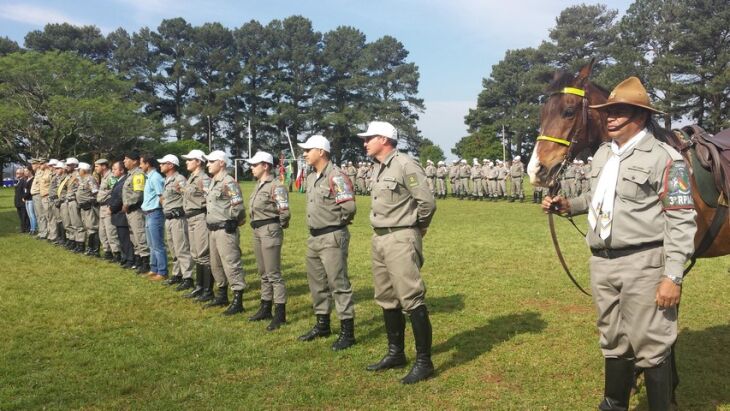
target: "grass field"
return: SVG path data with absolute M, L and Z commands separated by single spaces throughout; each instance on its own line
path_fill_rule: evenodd
M 244 319 L 259 305 L 259 285 L 250 245 L 251 227 L 243 229 L 241 241 L 249 288 L 245 294 L 246 315 L 224 319 L 217 310 L 204 310 L 159 283 L 152 283 L 110 263 L 71 253 L 18 233 L 11 189 L 0 190 L 0 313 L 0 409 L 70 409 L 444 409 L 595 410 L 603 390 L 603 361 L 598 347 L 592 303 L 572 286 L 559 266 L 550 242 L 546 219 L 534 204 L 442 200 L 424 243 L 426 262 L 422 272 L 428 288 L 427 302 L 433 317 L 435 378 L 414 386 L 403 386 L 397 381 L 408 369 L 375 374 L 364 372 L 364 366 L 380 358 L 386 346 L 380 310 L 374 302 L 370 268 L 369 198 L 358 197 L 358 212 L 351 230 L 349 274 L 356 294 L 356 347 L 335 354 L 329 347 L 335 336 L 303 344 L 295 339 L 314 323 L 304 265 L 306 231 L 304 194 L 292 194 L 292 222 L 284 237 L 283 268 L 289 292 L 288 324 L 276 332 L 265 332 L 265 323 L 250 323 Z M 682 409 L 701 410 L 730 409 L 730 257 L 700 261 L 685 283 L 678 350 L 681 383 L 678 394 Z M 566 220 L 557 225 L 564 252 L 582 284 L 587 284 L 588 249 Z M 408 326 L 406 339 L 408 360 L 414 359 L 413 340 Z M 637 409 L 647 409 L 643 391 L 631 401 Z M 246 199 L 252 184 L 243 184 Z M 340 326 L 333 316 L 335 332 Z

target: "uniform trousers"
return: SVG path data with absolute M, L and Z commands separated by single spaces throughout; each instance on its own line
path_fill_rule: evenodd
M 281 271 L 281 252 L 283 241 L 283 228 L 277 223 L 272 223 L 253 229 L 253 236 L 252 243 L 257 265 L 258 272 L 261 278 L 261 300 L 272 301 L 276 304 L 285 304 L 287 297 L 285 283 Z
M 350 235 L 348 228 L 343 229 L 317 236 L 309 236 L 307 243 L 306 261 L 307 277 L 315 314 L 328 315 L 332 310 L 332 300 L 334 300 L 334 307 L 340 320 L 354 319 L 354 302 L 352 288 L 348 275 L 347 265 Z

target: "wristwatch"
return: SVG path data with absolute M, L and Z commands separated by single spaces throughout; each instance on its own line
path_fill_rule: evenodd
M 668 278 L 676 285 L 681 286 L 683 281 L 683 277 L 681 276 L 675 276 L 667 275 L 667 279 Z

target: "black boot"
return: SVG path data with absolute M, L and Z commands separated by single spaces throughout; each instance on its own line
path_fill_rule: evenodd
M 218 288 L 218 293 L 214 298 L 204 306 L 205 308 L 225 306 L 229 304 L 227 293 L 227 285 Z
M 134 254 L 131 260 L 131 267 L 129 267 L 133 270 L 137 270 L 138 268 L 141 264 L 141 259 L 138 254 Z
M 233 299 L 230 305 L 222 314 L 228 316 L 238 314 L 244 312 L 244 308 L 242 304 L 242 298 L 243 290 L 233 291 Z
M 175 288 L 175 291 L 182 291 L 186 290 L 191 289 L 194 287 L 193 280 L 192 278 L 184 278 L 180 284 Z
M 331 335 L 330 322 L 330 318 L 329 314 L 316 314 L 316 323 L 311 330 L 297 338 L 301 341 L 311 341 L 319 337 L 327 337 Z
M 115 258 L 114 254 L 110 251 L 105 251 L 103 258 L 108 261 L 114 261 L 115 259 Z
M 248 318 L 249 321 L 259 321 L 272 318 L 272 301 L 268 300 L 261 300 L 260 306 L 258 310 L 255 314 Z
M 366 370 L 371 371 L 378 371 L 395 368 L 400 368 L 405 366 L 407 361 L 404 351 L 404 342 L 405 318 L 400 309 L 383 309 L 383 315 L 388 342 L 388 350 L 385 356 L 377 363 L 367 366 Z
M 344 320 L 341 320 L 341 329 L 337 339 L 331 346 L 332 350 L 337 351 L 343 350 L 350 347 L 356 343 L 354 333 L 354 319 L 348 319 Z
M 120 252 L 112 252 L 112 261 L 118 263 L 122 264 L 122 257 Z
M 672 374 L 672 361 L 668 358 L 658 366 L 650 368 L 644 369 L 644 382 L 650 411 L 659 411 L 672 410 L 673 381 Z
M 273 331 L 279 328 L 286 323 L 286 304 L 275 304 L 274 309 L 274 315 L 272 320 L 269 324 L 266 329 L 269 331 Z
M 185 298 L 194 298 L 202 294 L 204 288 L 203 283 L 204 269 L 202 265 L 196 263 L 196 271 L 195 288 L 189 293 L 184 295 Z
M 214 279 L 212 275 L 211 269 L 209 265 L 205 265 L 203 268 L 203 291 L 195 299 L 196 302 L 204 302 L 213 300 L 214 296 L 213 289 Z
M 140 263 L 138 267 L 137 268 L 137 273 L 140 274 L 145 274 L 149 272 L 150 270 L 149 259 L 150 261 L 150 256 L 140 256 Z
M 615 358 L 605 358 L 605 373 L 604 398 L 599 406 L 599 410 L 604 411 L 624 411 L 628 410 L 630 397 L 633 383 L 634 367 L 634 361 L 631 359 Z
M 101 248 L 100 238 L 98 233 L 95 233 L 91 235 L 91 256 L 98 258 L 100 257 L 100 246 Z
M 82 242 L 75 242 L 76 245 L 75 246 L 73 250 L 73 252 L 78 253 L 83 253 L 84 251 L 85 244 L 84 241 L 80 241 Z
M 422 305 L 410 312 L 410 318 L 415 341 L 416 353 L 416 359 L 414 364 L 410 371 L 401 381 L 404 384 L 411 384 L 428 379 L 434 374 L 434 367 L 431 358 L 432 334 L 432 329 L 426 305 Z
M 167 280 L 165 280 L 161 283 L 164 285 L 169 286 L 182 283 L 183 279 L 181 275 L 172 275 L 174 276 L 170 276 Z

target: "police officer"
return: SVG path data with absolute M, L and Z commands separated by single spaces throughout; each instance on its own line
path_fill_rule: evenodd
M 233 177 L 228 174 L 226 168 L 227 156 L 223 151 L 217 150 L 205 156 L 208 163 L 208 171 L 212 176 L 212 180 L 207 192 L 206 201 L 206 222 L 208 227 L 211 265 L 212 272 L 218 287 L 218 293 L 214 300 L 209 302 L 206 307 L 226 306 L 229 302 L 227 292 L 229 284 L 233 294 L 233 299 L 222 315 L 235 315 L 243 312 L 242 297 L 246 284 L 244 277 L 244 272 L 241 262 L 241 252 L 239 240 L 239 226 L 245 222 L 245 210 L 240 187 Z
M 99 240 L 104 251 L 104 259 L 119 262 L 121 259 L 119 238 L 116 228 L 112 222 L 112 215 L 109 204 L 112 189 L 118 180 L 113 174 L 107 159 L 102 158 L 95 161 L 95 171 L 100 177 L 99 189 L 96 200 L 99 206 L 99 223 L 98 232 Z
M 471 170 L 466 159 L 462 159 L 460 162 L 459 171 L 458 169 L 459 187 L 460 192 L 458 198 L 463 199 L 469 195 L 469 179 Z
M 567 165 L 563 174 L 562 178 L 563 182 L 562 186 L 564 195 L 569 198 L 575 196 L 575 189 L 576 167 L 575 159 L 574 161 Z
M 460 192 L 459 185 L 458 173 L 459 165 L 459 160 L 455 159 L 449 167 L 449 175 L 448 173 L 451 189 L 452 197 L 456 197 Z
M 59 185 L 57 189 L 57 202 L 60 216 L 63 228 L 61 234 L 63 237 L 63 245 L 66 249 L 71 250 L 75 249 L 76 244 L 73 240 L 74 236 L 69 228 L 71 224 L 68 209 L 67 197 L 69 177 L 68 171 L 68 167 L 64 161 L 58 161 L 57 168 L 62 167 L 62 169 L 57 172 L 59 176 Z
M 128 175 L 124 183 L 122 190 L 122 197 L 123 203 L 122 210 L 126 215 L 130 233 L 130 237 L 134 246 L 135 252 L 135 265 L 132 267 L 137 270 L 137 273 L 142 274 L 149 272 L 150 268 L 149 264 L 150 252 L 146 237 L 144 213 L 141 208 L 143 202 L 146 177 L 139 165 L 140 159 L 140 154 L 136 151 L 131 151 L 125 154 L 124 165 L 128 171 Z
M 498 198 L 506 198 L 507 194 L 506 179 L 509 173 L 509 169 L 506 163 L 500 160 L 497 160 L 497 178 Z
M 334 350 L 343 350 L 355 344 L 354 327 L 354 305 L 352 288 L 348 276 L 347 263 L 350 234 L 347 227 L 352 221 L 356 212 L 355 199 L 351 182 L 347 177 L 330 159 L 330 142 L 322 135 L 313 135 L 304 143 L 298 144 L 304 151 L 304 158 L 315 170 L 307 176 L 307 222 L 310 233 L 307 243 L 306 261 L 308 282 L 316 318 L 316 322 L 312 329 L 299 337 L 299 341 L 310 341 L 319 337 L 328 337 L 331 333 L 330 324 L 331 300 L 333 300 L 341 325 L 339 337 L 330 347 Z
M 399 152 L 396 148 L 398 138 L 396 129 L 389 123 L 376 121 L 370 123 L 366 132 L 357 135 L 363 138 L 367 154 L 377 161 L 372 198 L 372 208 L 370 219 L 374 232 L 372 239 L 372 264 L 376 302 L 382 308 L 388 341 L 388 353 L 378 362 L 367 367 L 370 372 L 405 366 L 406 362 L 404 350 L 405 312 L 410 317 L 416 348 L 416 360 L 411 370 L 400 382 L 410 384 L 430 378 L 435 371 L 431 360 L 432 330 L 425 299 L 426 288 L 420 274 L 420 269 L 423 263 L 422 239 L 426 232 L 436 209 L 434 198 L 427 186 L 424 171 L 419 164 L 407 155 Z
M 251 166 L 252 173 L 257 182 L 256 189 L 251 193 L 249 201 L 250 218 L 250 224 L 253 230 L 253 248 L 261 281 L 261 302 L 259 310 L 248 319 L 252 321 L 261 321 L 267 319 L 272 319 L 266 329 L 272 331 L 277 329 L 286 322 L 286 302 L 287 296 L 285 284 L 281 271 L 281 251 L 283 240 L 283 229 L 288 227 L 290 217 L 288 191 L 272 173 L 274 165 L 273 155 L 266 152 L 258 152 L 250 159 L 246 160 Z M 272 302 L 274 307 L 274 314 L 272 318 Z
M 55 245 L 59 245 L 61 237 L 60 214 L 60 204 L 58 200 L 58 187 L 61 181 L 61 177 L 59 172 L 58 165 L 59 161 L 55 159 L 51 159 L 48 164 L 51 168 L 52 174 L 49 184 L 47 200 L 48 198 L 48 209 L 47 218 L 48 234 L 47 239 Z
M 523 181 L 524 173 L 524 167 L 521 161 L 521 157 L 516 155 L 513 159 L 512 164 L 510 168 L 511 190 L 511 197 L 510 202 L 514 202 L 518 198 L 520 199 L 520 203 L 524 201 Z
M 367 170 L 367 166 L 366 168 L 365 162 L 359 162 L 356 177 L 356 193 L 361 195 L 366 192 L 365 185 L 365 177 Z
M 481 183 L 482 195 L 481 199 L 487 200 L 490 198 L 491 194 L 489 187 L 489 177 L 490 167 L 488 159 L 484 158 L 482 161 L 482 164 L 480 172 L 481 174 Z
M 427 178 L 428 186 L 432 193 L 434 193 L 435 182 L 436 174 L 436 168 L 432 160 L 428 159 L 426 162 L 425 172 Z
M 188 154 L 182 156 L 186 161 L 186 166 L 189 176 L 183 192 L 183 207 L 188 227 L 190 253 L 196 265 L 196 282 L 195 287 L 190 293 L 185 295 L 186 298 L 193 298 L 198 302 L 206 302 L 213 299 L 213 278 L 210 266 L 209 237 L 206 221 L 206 196 L 211 180 L 205 170 L 205 154 L 200 150 L 193 149 Z
M 482 177 L 481 172 L 481 166 L 477 158 L 473 158 L 472 165 L 470 172 L 470 177 L 472 186 L 471 197 L 472 201 L 481 198 L 482 194 L 481 187 L 481 181 Z
M 440 161 L 437 163 L 436 176 L 436 194 L 437 198 L 446 198 L 447 193 L 446 186 L 446 178 L 448 174 L 448 170 L 445 165 L 444 161 Z
M 96 206 L 96 200 L 99 189 L 98 183 L 93 175 L 91 171 L 91 166 L 89 163 L 81 162 L 78 168 L 79 175 L 76 193 L 76 199 L 80 212 L 86 238 L 86 255 L 98 257 L 99 253 L 98 227 L 99 221 L 98 209 Z
M 72 251 L 79 253 L 84 252 L 85 232 L 83 222 L 81 217 L 81 213 L 76 196 L 79 183 L 79 173 L 77 169 L 79 162 L 76 158 L 71 157 L 66 159 L 67 171 L 68 174 L 66 200 L 68 213 L 70 220 L 70 225 L 69 227 L 70 235 L 75 245 Z
M 193 288 L 193 262 L 190 250 L 188 227 L 183 205 L 183 193 L 187 184 L 187 179 L 178 172 L 179 160 L 175 155 L 169 154 L 158 160 L 162 173 L 165 177 L 163 194 L 160 198 L 165 219 L 165 227 L 167 246 L 173 257 L 173 264 L 172 275 L 162 283 L 168 285 L 178 284 L 175 291 L 181 291 Z
M 355 182 L 356 180 L 357 170 L 354 166 L 352 161 L 347 161 L 347 165 L 344 169 L 346 174 L 350 180 L 350 181 Z
M 582 184 L 581 193 L 585 193 L 590 191 L 590 178 L 592 170 L 591 164 L 592 162 L 592 158 L 593 157 L 589 156 L 586 161 L 586 162 L 583 166 L 583 170 L 585 178 L 582 180 Z
M 693 253 L 696 224 L 688 168 L 680 154 L 656 137 L 669 134 L 650 117 L 657 110 L 652 107 L 645 89 L 637 78 L 631 77 L 615 87 L 605 104 L 590 107 L 604 112 L 610 141 L 602 144 L 594 156 L 595 167 L 601 171 L 591 178 L 591 192 L 575 198 L 547 197 L 542 202 L 543 209 L 555 208 L 560 212 L 574 215 L 588 212 L 589 227 L 587 240 L 593 255 L 590 261 L 593 298 L 598 316 L 599 341 L 605 358 L 605 377 L 604 398 L 599 408 L 603 410 L 628 410 L 635 366 L 643 369 L 648 400 L 650 410 L 670 410 L 672 401 L 673 381 L 671 350 L 677 336 L 677 305 L 680 299 L 684 264 Z

